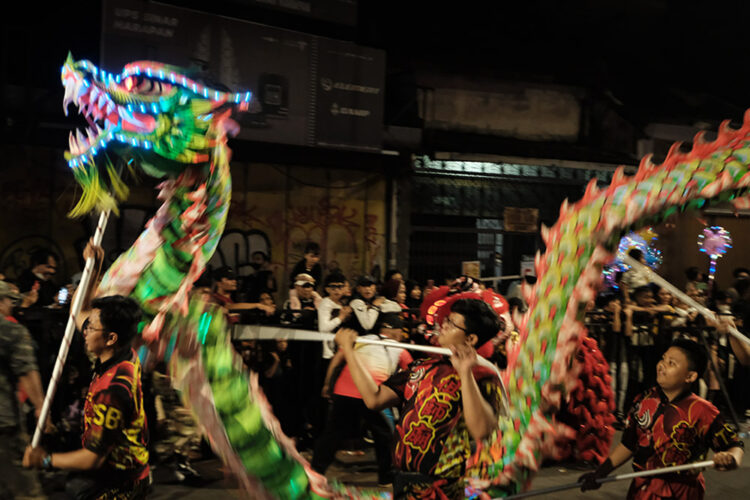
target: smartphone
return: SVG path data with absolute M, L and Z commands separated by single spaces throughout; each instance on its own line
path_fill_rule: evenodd
M 58 295 L 58 302 L 61 306 L 67 303 L 69 293 L 67 287 L 63 287 L 59 290 Z

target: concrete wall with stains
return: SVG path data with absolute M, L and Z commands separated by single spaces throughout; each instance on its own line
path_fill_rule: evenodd
M 249 271 L 249 258 L 253 251 L 261 250 L 269 254 L 281 293 L 278 299 L 283 300 L 288 283 L 288 274 L 302 255 L 305 243 L 311 240 L 321 244 L 323 267 L 339 266 L 349 278 L 384 267 L 386 255 L 386 179 L 379 173 L 281 165 L 232 163 L 233 198 L 225 235 L 211 264 L 215 267 L 224 264 L 235 266 L 241 274 Z M 70 219 L 66 217 L 80 193 L 59 151 L 43 149 L 36 150 L 5 148 L 8 152 L 0 186 L 0 272 L 13 279 L 28 265 L 28 253 L 35 248 L 46 247 L 63 256 L 56 279 L 60 284 L 81 269 L 80 252 L 92 230 L 94 218 Z M 155 180 L 141 177 L 141 184 L 129 179 L 132 194 L 121 207 L 121 217 L 111 218 L 104 240 L 108 262 L 130 246 L 157 207 Z
M 352 278 L 384 266 L 386 254 L 386 181 L 383 175 L 365 172 L 262 164 L 234 165 L 233 166 L 233 199 L 226 234 L 211 264 L 215 266 L 221 263 L 232 265 L 242 274 L 252 252 L 262 250 L 269 254 L 276 278 L 281 288 L 288 286 L 288 273 L 302 257 L 306 242 L 315 241 L 321 245 L 321 263 L 325 269 L 340 268 L 348 278 Z

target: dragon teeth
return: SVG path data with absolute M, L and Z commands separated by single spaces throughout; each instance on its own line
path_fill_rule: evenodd
M 74 99 L 74 88 L 73 81 L 69 79 L 65 79 L 65 93 L 63 101 L 63 108 L 65 116 L 68 116 L 68 108 L 70 104 Z
M 100 109 L 104 109 L 106 104 L 108 100 L 106 94 L 102 93 L 98 101 L 98 106 Z
M 74 101 L 78 107 L 80 104 L 80 98 L 85 94 L 86 90 L 83 84 L 83 80 L 76 80 L 75 82 L 73 95 Z M 83 88 L 83 93 L 82 91 Z
M 84 147 L 87 145 L 86 139 L 83 135 L 80 130 L 76 130 L 76 138 L 79 146 Z
M 73 135 L 72 130 L 69 135 L 69 149 L 71 153 L 77 155 L 79 150 L 76 140 Z

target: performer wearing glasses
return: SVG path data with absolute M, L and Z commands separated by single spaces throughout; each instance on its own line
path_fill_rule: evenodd
M 69 477 L 66 489 L 77 498 L 114 498 L 133 499 L 145 497 L 149 483 L 149 475 L 146 416 L 144 411 L 140 361 L 131 346 L 141 315 L 140 306 L 132 299 L 117 295 L 98 298 L 89 302 L 96 280 L 92 280 L 89 289 L 84 291 L 84 309 L 79 318 L 87 349 L 96 359 L 93 378 L 87 394 L 84 409 L 84 432 L 82 438 L 82 449 L 63 453 L 49 453 L 41 447 L 27 447 L 23 460 L 24 466 L 47 469 L 56 468 L 80 472 Z M 89 244 L 84 252 L 84 258 L 99 252 Z
M 479 440 L 488 437 L 495 428 L 503 403 L 502 386 L 496 371 L 479 365 L 475 347 L 483 344 L 496 335 L 502 326 L 498 317 L 488 304 L 476 299 L 460 299 L 452 304 L 450 313 L 439 331 L 439 344 L 454 352 L 450 358 L 434 357 L 417 360 L 379 385 L 371 378 L 354 346 L 356 333 L 344 328 L 337 333 L 336 340 L 343 352 L 353 380 L 367 407 L 374 410 L 398 406 L 401 418 L 396 430 L 394 464 L 397 470 L 394 480 L 394 499 L 407 498 L 464 498 L 463 476 L 470 451 L 470 439 Z

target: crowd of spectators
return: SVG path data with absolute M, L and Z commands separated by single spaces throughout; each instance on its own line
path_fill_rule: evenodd
M 655 384 L 656 365 L 673 340 L 679 338 L 690 338 L 704 346 L 709 357 L 709 369 L 697 382 L 696 392 L 717 406 L 731 422 L 737 416 L 737 425 L 750 416 L 750 399 L 743 387 L 750 373 L 747 367 L 739 363 L 725 326 L 731 323 L 744 332 L 744 325 L 750 325 L 750 273 L 744 268 L 735 269 L 733 285 L 725 290 L 709 287 L 707 277 L 694 267 L 686 269 L 684 291 L 692 299 L 715 312 L 719 320 L 719 324 L 709 324 L 696 310 L 674 297 L 670 291 L 650 282 L 647 274 L 632 269 L 624 273 L 617 282 L 618 286 L 602 291 L 588 308 L 585 321 L 590 335 L 596 339 L 609 364 L 616 404 L 616 415 L 619 427 L 623 425 L 626 411 L 636 395 Z M 641 260 L 640 250 L 630 251 L 633 258 Z
M 378 413 L 367 409 L 353 384 L 343 356 L 332 341 L 290 342 L 283 338 L 257 339 L 243 332 L 243 325 L 276 326 L 329 334 L 346 327 L 361 336 L 397 342 L 427 344 L 430 334 L 419 313 L 423 300 L 435 287 L 433 280 L 423 286 L 396 270 L 389 270 L 381 280 L 369 275 L 346 276 L 338 269 L 322 269 L 319 245 L 310 243 L 288 277 L 288 289 L 280 291 L 266 253 L 256 251 L 252 256 L 253 274 L 238 277 L 230 266 L 210 270 L 195 284 L 194 291 L 224 309 L 235 330 L 234 345 L 247 366 L 259 375 L 261 384 L 285 433 L 295 439 L 299 449 L 312 451 L 312 466 L 323 474 L 340 448 L 351 454 L 362 454 L 366 439 L 375 444 L 380 484 L 391 482 L 389 447 L 397 414 L 392 408 Z M 686 337 L 702 342 L 710 356 L 709 371 L 699 380 L 698 392 L 721 409 L 746 418 L 750 397 L 741 387 L 748 378 L 748 368 L 737 361 L 725 328 L 706 322 L 697 312 L 648 280 L 648 275 L 632 269 L 621 276 L 617 287 L 602 291 L 587 308 L 586 321 L 590 336 L 596 339 L 609 364 L 619 426 L 634 397 L 655 384 L 656 364 L 675 338 Z M 30 267 L 15 280 L 0 281 L 0 313 L 4 335 L 18 339 L 16 348 L 23 352 L 8 379 L 19 389 L 20 410 L 15 413 L 18 422 L 1 421 L 0 433 L 32 431 L 64 331 L 74 284 L 55 284 L 58 257 L 47 250 L 30 255 Z M 79 333 L 74 338 L 51 412 L 54 443 L 47 446 L 62 451 L 80 446 L 82 404 L 91 376 L 92 365 Z M 685 292 L 696 301 L 713 309 L 725 323 L 731 322 L 741 329 L 750 324 L 750 272 L 742 267 L 735 270 L 733 285 L 725 290 L 712 289 L 697 268 L 686 269 Z M 152 449 L 158 449 L 157 443 L 169 437 L 169 417 L 178 413 L 179 399 L 170 389 L 165 369 L 144 375 L 144 398 L 148 414 Z M 360 352 L 374 378 L 381 381 L 421 355 L 415 351 L 371 345 Z M 178 453 L 177 466 L 183 478 L 194 473 L 188 459 L 206 453 L 207 446 L 196 437 L 185 440 L 190 446 L 168 447 L 154 457 Z M 527 309 L 518 286 L 507 291 L 510 309 L 522 313 Z M 21 323 L 29 333 L 25 337 L 8 325 Z M 533 284 L 535 277 L 525 276 L 526 283 Z
M 337 449 L 344 443 L 348 453 L 361 454 L 365 436 L 373 436 L 379 454 L 383 482 L 388 482 L 385 471 L 390 468 L 389 446 L 394 416 L 368 413 L 361 401 L 351 404 L 355 390 L 351 381 L 345 384 L 347 369 L 332 340 L 319 342 L 287 342 L 281 339 L 255 340 L 239 335 L 234 342 L 247 366 L 258 373 L 263 387 L 285 432 L 296 439 L 298 447 L 317 450 L 315 463 L 322 472 L 330 464 Z M 422 299 L 421 288 L 414 282 L 408 282 L 409 294 L 407 298 L 407 283 L 400 272 L 389 271 L 386 281 L 380 282 L 368 274 L 349 279 L 339 270 L 334 269 L 323 277 L 316 244 L 307 246 L 304 258 L 297 264 L 289 277 L 288 300 L 277 306 L 272 289 L 257 288 L 255 294 L 236 297 L 247 302 L 234 302 L 228 296 L 217 302 L 225 306 L 231 315 L 242 309 L 238 324 L 271 325 L 332 334 L 340 328 L 352 328 L 360 335 L 392 339 L 397 342 L 414 340 L 418 335 L 419 306 Z M 389 357 L 393 350 L 379 347 L 371 358 L 387 373 L 399 368 L 398 357 L 394 360 Z M 222 268 L 215 272 L 217 285 L 230 270 Z M 362 423 L 367 423 L 368 431 L 362 432 Z M 382 350 L 385 358 L 379 359 Z M 262 308 L 255 304 L 269 305 Z M 244 284 L 239 289 L 248 289 Z
M 389 449 L 398 415 L 396 407 L 378 411 L 368 410 L 354 385 L 342 351 L 337 349 L 332 340 L 308 342 L 267 338 L 280 333 L 277 328 L 263 329 L 244 325 L 275 326 L 321 333 L 334 333 L 342 328 L 353 331 L 361 337 L 417 344 L 432 344 L 434 327 L 426 325 L 420 311 L 423 301 L 436 288 L 434 280 L 427 281 L 424 287 L 395 269 L 389 270 L 380 279 L 368 274 L 348 276 L 329 265 L 325 272 L 320 263 L 319 248 L 314 242 L 305 248 L 304 255 L 288 277 L 289 287 L 287 300 L 277 302 L 274 298 L 282 294 L 268 288 L 255 288 L 252 294 L 241 292 L 252 288 L 246 282 L 259 283 L 254 275 L 241 278 L 230 285 L 236 294 L 216 301 L 226 306 L 228 313 L 235 314 L 242 308 L 235 330 L 235 346 L 248 367 L 259 374 L 260 382 L 286 434 L 294 438 L 299 449 L 311 452 L 311 466 L 323 474 L 334 459 L 337 449 L 348 455 L 362 455 L 369 441 L 375 450 L 379 484 L 390 484 L 391 455 Z M 357 350 L 373 379 L 381 382 L 416 358 L 425 357 L 421 352 L 403 349 L 361 345 Z M 487 288 L 487 284 L 464 278 L 446 281 L 447 286 L 474 284 L 473 290 Z M 222 268 L 214 271 L 215 287 L 221 287 L 227 273 L 233 276 L 230 269 Z M 274 308 L 267 310 L 258 308 L 255 304 L 265 301 Z M 504 359 L 490 358 L 502 368 Z M 532 285 L 534 280 L 531 275 L 525 280 Z M 519 297 L 517 307 L 525 307 Z
M 320 262 L 319 247 L 313 243 L 305 247 L 304 256 L 295 266 L 289 277 L 288 298 L 281 304 L 274 299 L 278 292 L 266 287 L 257 287 L 258 279 L 253 275 L 237 279 L 228 267 L 214 271 L 216 302 L 224 306 L 230 315 L 237 315 L 235 346 L 248 367 L 256 372 L 285 433 L 295 439 L 299 449 L 312 451 L 312 467 L 323 474 L 333 460 L 337 449 L 351 455 L 362 455 L 367 440 L 372 443 L 376 453 L 379 483 L 390 483 L 390 443 L 398 415 L 392 408 L 378 413 L 367 409 L 353 384 L 342 351 L 337 351 L 333 340 L 310 342 L 255 338 L 260 329 L 243 329 L 244 325 L 276 326 L 322 333 L 333 333 L 342 328 L 352 329 L 361 337 L 387 339 L 393 342 L 430 344 L 426 325 L 420 321 L 420 307 L 425 296 L 435 287 L 432 280 L 424 288 L 398 270 L 388 270 L 381 280 L 370 275 L 346 276 L 338 269 L 329 269 L 325 275 Z M 378 346 L 362 346 L 358 351 L 365 360 L 373 378 L 382 381 L 421 354 L 416 351 Z M 233 280 L 227 288 L 227 275 Z M 242 293 L 252 288 L 254 293 Z M 269 335 L 278 330 L 268 329 Z M 268 309 L 258 306 L 267 303 Z

